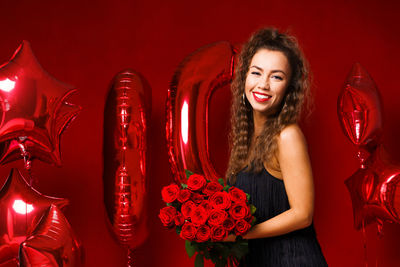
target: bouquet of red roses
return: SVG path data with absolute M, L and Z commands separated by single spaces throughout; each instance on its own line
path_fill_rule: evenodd
M 247 253 L 247 241 L 237 237 L 235 242 L 222 242 L 229 234 L 233 234 L 239 237 L 245 235 L 256 221 L 253 215 L 256 208 L 248 203 L 250 196 L 238 188 L 229 185 L 225 185 L 223 179 L 219 179 L 218 182 L 206 180 L 204 176 L 185 171 L 188 178 L 187 184 L 172 184 L 167 186 L 162 189 L 162 198 L 168 205 L 160 210 L 159 217 L 164 226 L 171 228 L 175 228 L 178 235 L 186 241 L 185 247 L 189 257 L 193 256 L 196 252 L 195 267 L 203 266 L 204 258 L 209 259 L 217 266 L 226 266 L 228 259 L 232 260 L 236 262 Z

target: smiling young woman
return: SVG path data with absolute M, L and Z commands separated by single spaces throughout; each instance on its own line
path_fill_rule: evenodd
M 244 46 L 239 57 L 232 88 L 233 98 L 231 113 L 231 132 L 230 136 L 231 152 L 226 176 L 228 181 L 252 196 L 250 201 L 258 208 L 256 212 L 257 224 L 243 237 L 249 240 L 249 253 L 242 265 L 247 266 L 327 266 L 326 262 L 317 239 L 312 219 L 314 207 L 314 187 L 311 166 L 305 138 L 297 122 L 303 109 L 305 99 L 309 97 L 309 77 L 308 66 L 295 38 L 270 27 L 256 32 Z M 233 240 L 231 235 L 226 241 Z

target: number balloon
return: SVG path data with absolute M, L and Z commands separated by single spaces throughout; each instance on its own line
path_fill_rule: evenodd
M 107 99 L 104 114 L 104 143 L 103 147 L 104 169 L 103 175 L 104 193 L 104 200 L 109 224 L 113 234 L 121 244 L 125 245 L 129 249 L 128 256 L 128 266 L 133 265 L 133 256 L 130 252 L 144 242 L 148 235 L 146 200 L 148 176 L 147 171 L 147 124 L 150 113 L 151 89 L 138 74 L 130 70 L 118 73 L 112 82 Z
M 234 58 L 235 52 L 233 46 L 227 42 L 219 42 L 201 48 L 185 58 L 174 74 L 168 93 L 166 107 L 166 114 L 167 118 L 166 129 L 166 134 L 169 158 L 170 163 L 174 178 L 177 183 L 186 182 L 185 168 L 195 173 L 204 174 L 209 180 L 215 180 L 221 177 L 216 171 L 210 159 L 210 153 L 208 143 L 208 112 L 210 99 L 214 91 L 229 84 L 232 80 L 234 63 Z

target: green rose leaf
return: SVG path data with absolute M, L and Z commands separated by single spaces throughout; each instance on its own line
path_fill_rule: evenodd
M 252 204 L 250 204 L 250 208 L 252 216 L 254 214 L 256 210 L 256 207 Z
M 194 173 L 186 169 L 185 170 L 186 178 L 188 178 L 192 175 L 194 174 Z
M 181 227 L 176 227 L 176 232 L 179 236 L 181 232 Z
M 187 253 L 189 257 L 192 257 L 195 253 L 195 248 L 196 247 L 192 246 L 191 241 L 185 240 L 185 248 Z
M 219 178 L 218 180 L 218 184 L 219 183 L 223 186 L 225 186 L 224 179 L 223 178 Z

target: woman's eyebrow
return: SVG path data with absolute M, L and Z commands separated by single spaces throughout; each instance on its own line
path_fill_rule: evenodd
M 253 66 L 250 66 L 250 68 L 255 68 L 261 71 L 263 71 L 263 69 L 262 68 L 255 65 L 251 65 Z
M 278 70 L 280 69 L 276 70 L 272 70 L 271 73 L 275 73 L 278 72 L 282 73 L 286 76 L 288 75 L 282 70 Z
M 272 70 L 271 73 L 275 73 L 278 72 L 283 73 L 286 77 L 287 75 L 283 70 L 277 69 L 275 70 Z M 255 65 L 251 65 L 253 66 L 250 66 L 250 68 L 255 68 L 261 71 L 263 71 L 263 70 L 262 68 Z

